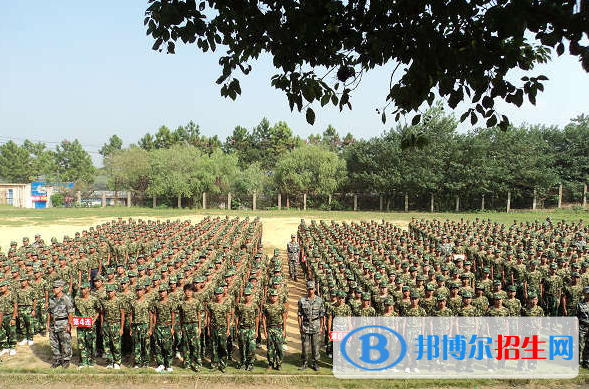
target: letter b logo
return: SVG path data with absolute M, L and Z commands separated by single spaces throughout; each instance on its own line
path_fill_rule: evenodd
M 390 355 L 389 351 L 385 348 L 388 342 L 387 339 L 384 335 L 376 333 L 369 333 L 359 337 L 362 343 L 362 354 L 359 358 L 362 362 L 373 364 L 379 364 L 384 362 L 388 360 Z M 378 359 L 371 359 L 371 350 L 377 351 L 379 355 Z M 376 338 L 376 344 L 371 345 L 371 338 Z M 372 353 L 372 356 L 375 356 L 375 353 Z

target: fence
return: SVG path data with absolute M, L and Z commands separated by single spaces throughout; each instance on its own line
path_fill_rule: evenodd
M 485 210 L 506 211 L 563 208 L 572 208 L 587 209 L 587 185 L 560 185 L 542 196 L 532 190 L 517 190 L 505 192 L 494 192 L 485 194 L 464 192 L 458 195 L 450 193 L 400 192 L 384 194 L 374 193 L 335 193 L 330 196 L 325 196 L 297 193 L 207 193 L 190 198 L 181 198 L 179 204 L 177 197 L 168 196 L 155 198 L 136 194 L 132 196 L 130 204 L 151 207 L 180 207 L 199 209 L 271 210 L 282 209 L 298 209 L 381 211 L 432 211 L 436 212 L 447 211 L 466 211 Z

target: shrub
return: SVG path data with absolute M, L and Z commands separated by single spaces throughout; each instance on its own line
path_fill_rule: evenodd
M 56 193 L 52 195 L 51 196 L 51 202 L 53 207 L 64 207 L 65 203 L 65 196 L 61 193 Z

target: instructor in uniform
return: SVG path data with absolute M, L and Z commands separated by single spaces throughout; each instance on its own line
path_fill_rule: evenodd
M 289 275 L 292 280 L 297 281 L 298 268 L 298 264 L 300 251 L 300 246 L 296 239 L 296 235 L 292 233 L 291 237 L 291 241 L 287 245 L 287 251 L 289 270 Z
M 298 303 L 298 320 L 302 343 L 302 365 L 298 370 L 305 370 L 307 366 L 309 352 L 307 348 L 311 348 L 312 363 L 311 368 L 316 371 L 320 370 L 318 363 L 320 357 L 319 352 L 319 344 L 321 331 L 325 329 L 325 308 L 324 303 L 321 297 L 315 295 L 315 283 L 312 281 L 307 281 L 307 296 L 301 298 Z
M 55 368 L 61 366 L 65 368 L 69 367 L 70 360 L 72 356 L 71 337 L 71 325 L 74 312 L 74 306 L 72 300 L 62 291 L 65 284 L 62 280 L 56 280 L 53 284 L 53 291 L 54 295 L 49 299 L 48 308 L 47 328 L 49 335 L 49 341 L 54 359 L 54 363 L 50 367 Z

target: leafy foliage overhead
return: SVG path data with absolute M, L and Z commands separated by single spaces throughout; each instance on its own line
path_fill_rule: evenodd
M 548 61 L 552 50 L 561 56 L 567 47 L 570 54 L 578 58 L 584 70 L 589 72 L 589 49 L 583 40 L 589 35 L 589 2 L 582 0 L 386 0 L 299 0 L 270 0 L 248 1 L 214 0 L 198 2 L 194 0 L 149 0 L 145 21 L 146 31 L 155 41 L 152 49 L 174 53 L 177 41 L 195 45 L 204 52 L 215 51 L 220 44 L 226 51 L 219 61 L 222 73 L 216 82 L 221 85 L 221 95 L 235 100 L 241 92 L 239 74 L 247 75 L 251 71 L 253 62 L 262 54 L 269 53 L 278 72 L 272 78 L 271 84 L 286 94 L 291 110 L 305 111 L 307 122 L 314 124 L 315 112 L 311 106 L 333 104 L 341 109 L 352 108 L 351 96 L 365 74 L 376 67 L 391 67 L 389 91 L 378 112 L 385 123 L 387 111 L 398 119 L 399 115 L 419 111 L 425 101 L 431 105 L 438 94 L 454 109 L 462 101 L 469 101 L 469 107 L 462 113 L 461 121 L 469 119 L 474 126 L 480 117 L 486 118 L 486 126 L 507 128 L 509 119 L 495 110 L 495 101 L 499 99 L 520 107 L 526 97 L 534 105 L 538 91 L 543 91 L 546 77 L 532 73 L 535 65 Z M 522 69 L 527 75 L 514 84 L 505 76 L 512 69 Z M 418 113 L 412 121 L 416 125 L 422 118 Z

